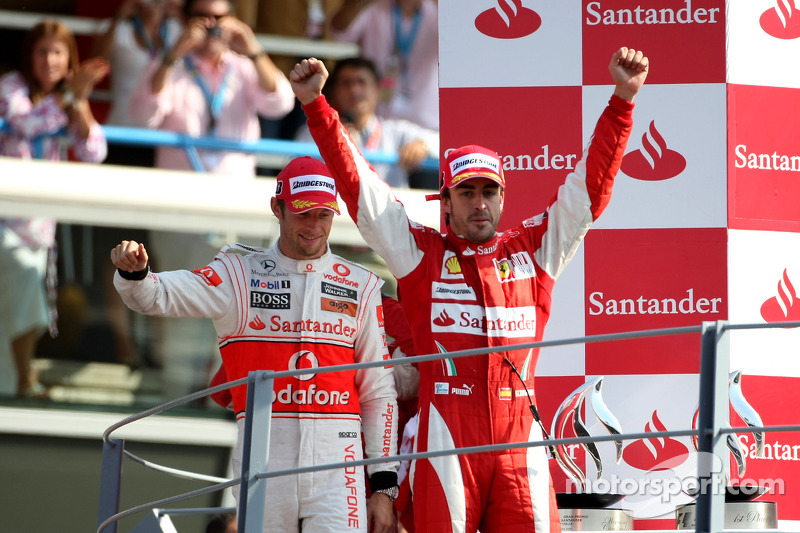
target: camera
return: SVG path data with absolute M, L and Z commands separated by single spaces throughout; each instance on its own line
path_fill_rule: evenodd
M 218 26 L 215 26 L 207 28 L 207 38 L 221 38 L 222 34 L 222 29 Z

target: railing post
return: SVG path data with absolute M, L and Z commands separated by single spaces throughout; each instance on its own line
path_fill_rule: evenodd
M 98 526 L 112 516 L 118 514 L 121 488 L 121 479 L 124 439 L 110 439 L 103 442 L 98 520 Z M 103 528 L 102 533 L 117 533 L 117 521 Z
M 728 381 L 730 350 L 729 332 L 724 327 L 728 322 L 719 321 L 702 323 L 698 428 L 698 472 L 699 492 L 696 505 L 696 533 L 714 533 L 724 529 L 725 475 L 728 469 L 729 456 L 725 438 L 718 431 L 729 424 L 729 404 Z M 720 471 L 714 468 L 715 458 L 722 464 Z
M 255 371 L 249 373 L 242 456 L 240 493 L 239 498 L 239 514 L 237 521 L 238 530 L 243 533 L 261 533 L 263 529 L 266 500 L 266 480 L 253 480 L 256 474 L 266 472 L 268 460 L 272 408 L 273 380 L 271 371 Z

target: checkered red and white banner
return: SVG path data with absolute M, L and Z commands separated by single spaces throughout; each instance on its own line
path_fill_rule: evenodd
M 692 325 L 717 320 L 756 324 L 800 319 L 800 146 L 796 132 L 800 123 L 800 0 L 440 0 L 440 102 L 442 151 L 477 142 L 501 154 L 508 183 L 502 229 L 542 211 L 577 160 L 613 90 L 607 67 L 611 56 L 621 45 L 643 50 L 652 62 L 647 84 L 636 98 L 635 124 L 611 202 L 555 288 L 553 311 L 545 339 Z M 543 349 L 537 372 L 537 396 L 548 425 L 563 398 L 588 379 L 604 375 L 603 396 L 626 432 L 690 429 L 698 399 L 699 335 Z M 736 331 L 731 335 L 731 370 L 742 370 L 743 394 L 767 425 L 796 424 L 800 377 L 800 329 Z M 776 501 L 782 526 L 800 520 L 800 433 L 767 433 L 764 455 L 756 456 L 752 435 L 740 434 L 739 441 L 746 452 L 748 481 L 781 480 L 774 493 L 761 498 Z M 619 465 L 611 442 L 598 445 L 604 460 L 604 478 L 649 480 L 696 467 L 690 438 L 626 441 Z M 664 500 L 627 496 L 620 505 L 634 510 L 638 528 L 674 528 L 674 508 L 691 500 L 686 494 Z M 565 491 L 568 482 L 555 463 L 552 470 L 557 491 Z M 588 412 L 587 423 L 594 435 L 605 432 Z M 581 449 L 574 449 L 576 460 L 594 474 Z M 732 411 L 731 425 L 744 425 Z

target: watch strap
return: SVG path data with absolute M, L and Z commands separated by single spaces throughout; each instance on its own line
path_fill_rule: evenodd
M 394 486 L 374 491 L 374 493 L 380 493 L 385 495 L 389 498 L 392 503 L 398 498 L 399 494 L 399 486 L 395 485 Z

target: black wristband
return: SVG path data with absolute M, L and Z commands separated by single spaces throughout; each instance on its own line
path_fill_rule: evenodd
M 121 277 L 127 280 L 131 280 L 136 281 L 142 280 L 146 278 L 150 272 L 149 263 L 144 269 L 134 272 L 129 272 L 118 268 L 118 271 Z
M 371 491 L 375 491 L 389 488 L 397 485 L 397 472 L 391 471 L 380 471 L 371 475 L 369 479 Z
M 247 55 L 246 57 L 251 60 L 254 61 L 259 57 L 263 55 L 267 55 L 265 50 L 260 50 L 260 51 L 253 54 Z

